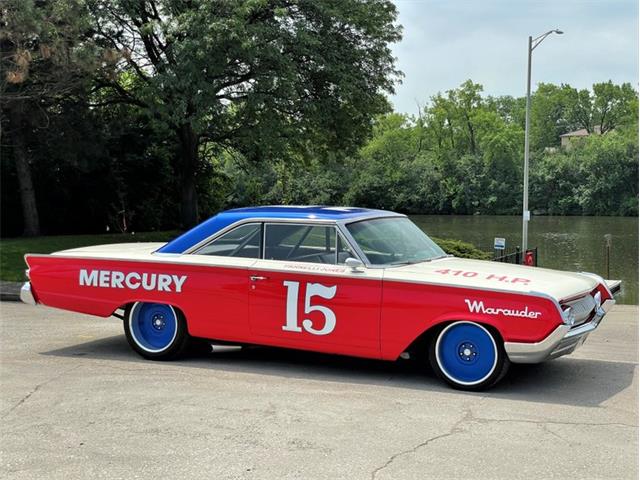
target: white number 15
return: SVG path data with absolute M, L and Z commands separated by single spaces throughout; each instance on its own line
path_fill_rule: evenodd
M 311 304 L 312 297 L 317 296 L 327 299 L 331 299 L 336 295 L 337 286 L 328 287 L 318 283 L 307 283 L 306 288 L 304 313 L 308 314 L 314 311 L 318 311 L 323 314 L 325 321 L 324 326 L 320 329 L 313 328 L 313 321 L 307 318 L 303 320 L 301 329 L 298 320 L 298 303 L 300 283 L 295 281 L 284 281 L 283 284 L 287 289 L 286 318 L 286 322 L 281 330 L 293 332 L 302 332 L 303 329 L 309 333 L 316 335 L 326 335 L 331 333 L 334 329 L 336 325 L 336 317 L 333 311 L 329 308 L 325 306 Z

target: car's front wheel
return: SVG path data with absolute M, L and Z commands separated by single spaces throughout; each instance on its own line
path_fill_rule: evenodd
M 158 303 L 137 302 L 126 309 L 124 321 L 124 331 L 129 344 L 137 353 L 147 359 L 160 360 L 166 360 L 178 357 L 185 349 L 189 340 L 185 319 L 181 312 L 170 305 Z
M 510 363 L 500 339 L 485 327 L 477 323 L 468 321 L 457 321 L 447 325 L 432 337 L 429 348 L 429 361 L 434 371 L 449 384 L 458 389 L 476 391 L 488 388 L 496 384 L 506 373 Z

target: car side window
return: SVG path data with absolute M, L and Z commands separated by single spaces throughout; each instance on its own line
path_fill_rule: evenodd
M 336 264 L 337 257 L 336 252 L 336 230 L 334 226 L 314 225 L 268 224 L 265 227 L 265 253 L 264 258 L 268 260 L 287 260 L 301 262 L 332 264 Z
M 261 224 L 257 223 L 252 223 L 239 226 L 217 238 L 194 253 L 201 255 L 224 256 L 250 258 L 260 259 L 262 238 L 262 231 Z

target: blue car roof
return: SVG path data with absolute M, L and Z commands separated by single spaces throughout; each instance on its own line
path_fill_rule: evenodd
M 353 207 L 302 206 L 261 206 L 240 208 L 224 211 L 210 218 L 166 244 L 156 252 L 161 253 L 182 253 L 230 225 L 239 221 L 252 218 L 269 219 L 313 219 L 343 221 L 349 221 L 369 217 L 398 215 L 388 211 Z

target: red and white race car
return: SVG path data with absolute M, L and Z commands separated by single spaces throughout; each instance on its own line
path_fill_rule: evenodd
M 606 282 L 595 274 L 565 272 L 485 261 L 459 259 L 446 254 L 404 215 L 370 209 L 326 207 L 258 207 L 223 211 L 167 244 L 147 243 L 106 245 L 66 250 L 48 255 L 26 254 L 30 282 L 22 286 L 23 301 L 104 317 L 115 315 L 122 318 L 127 339 L 134 350 L 148 359 L 169 359 L 180 355 L 192 337 L 232 343 L 274 346 L 388 360 L 411 356 L 423 357 L 444 380 L 458 389 L 479 390 L 497 383 L 512 363 L 536 363 L 570 353 L 579 347 L 615 302 Z

